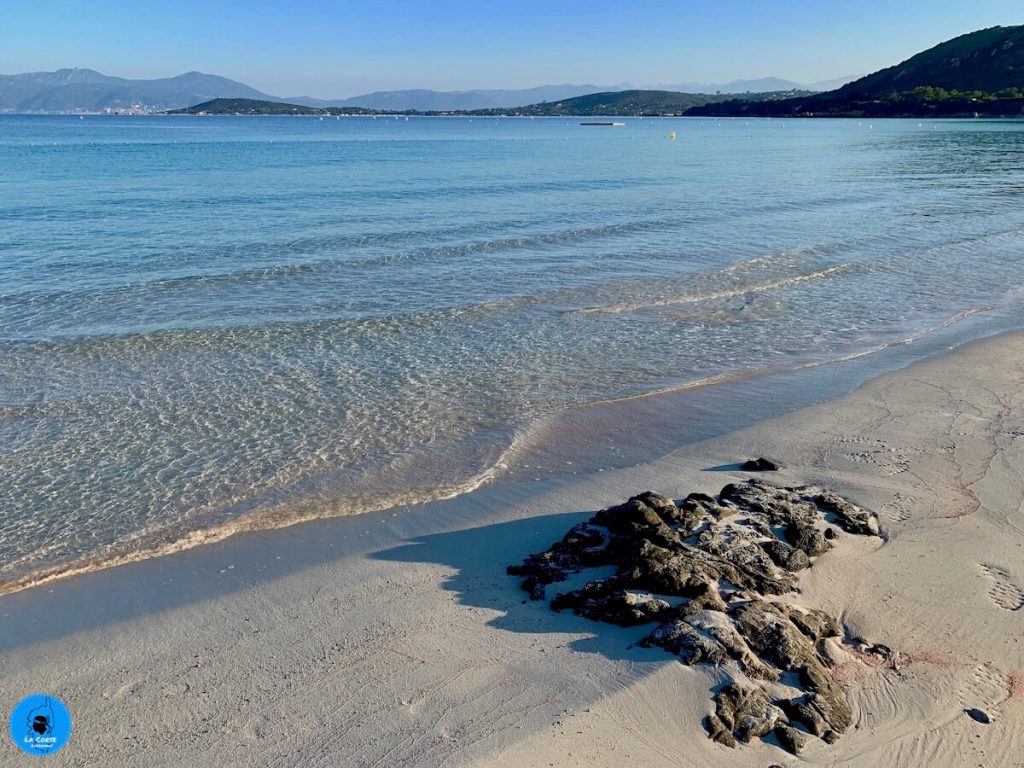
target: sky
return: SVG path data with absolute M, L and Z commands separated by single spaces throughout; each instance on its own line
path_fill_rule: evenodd
M 723 83 L 731 80 L 775 76 L 804 83 L 875 71 L 956 35 L 986 27 L 1024 23 L 1022 0 L 858 0 L 616 0 L 476 0 L 3 0 L 0 12 L 0 72 L 7 74 L 81 66 L 124 77 L 165 77 L 196 70 L 236 79 L 273 95 L 341 98 L 373 91 L 412 88 L 455 90 L 482 88 L 525 88 L 545 84 L 645 85 L 688 82 Z

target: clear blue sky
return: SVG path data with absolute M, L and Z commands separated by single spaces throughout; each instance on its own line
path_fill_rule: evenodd
M 374 90 L 423 87 L 437 89 L 518 88 L 550 83 L 645 84 L 691 81 L 721 82 L 772 75 L 803 82 L 874 71 L 957 34 L 993 25 L 1024 23 L 1022 0 L 862 0 L 853 3 L 828 0 L 528 0 L 367 0 L 4 0 L 0 9 L 0 73 L 83 66 L 126 77 L 164 77 L 193 69 L 235 78 L 277 96 L 304 95 L 342 97 Z

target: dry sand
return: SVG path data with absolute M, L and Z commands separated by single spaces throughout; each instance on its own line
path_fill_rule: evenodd
M 75 722 L 70 743 L 51 763 L 64 766 L 750 766 L 809 764 L 848 766 L 1024 766 L 1024 333 L 991 338 L 870 382 L 846 397 L 684 448 L 647 465 L 551 484 L 494 485 L 458 499 L 402 511 L 300 525 L 62 581 L 0 598 L 0 678 L 6 707 L 32 691 L 50 692 L 67 702 Z M 781 458 L 787 467 L 772 480 L 826 484 L 879 515 L 887 540 L 846 537 L 802 576 L 799 603 L 829 610 L 854 634 L 898 650 L 897 669 L 847 651 L 838 670 L 854 708 L 855 726 L 833 747 L 814 739 L 799 759 L 763 742 L 731 750 L 708 741 L 699 722 L 713 708 L 709 691 L 719 680 L 711 671 L 686 668 L 662 650 L 630 647 L 645 631 L 605 626 L 527 602 L 504 567 L 546 546 L 591 511 L 647 488 L 676 497 L 694 490 L 713 492 L 742 473 L 710 469 L 758 454 Z M 978 724 L 963 712 L 968 707 L 985 708 L 995 716 L 992 725 Z M 28 764 L 5 738 L 0 765 Z

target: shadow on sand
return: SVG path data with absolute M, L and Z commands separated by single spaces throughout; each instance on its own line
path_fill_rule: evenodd
M 543 516 L 424 536 L 372 555 L 376 559 L 398 562 L 437 564 L 451 568 L 454 572 L 442 584 L 443 588 L 457 594 L 462 605 L 505 612 L 486 623 L 493 628 L 514 633 L 587 635 L 570 641 L 566 647 L 579 652 L 600 654 L 606 658 L 650 666 L 650 671 L 677 660 L 659 648 L 643 648 L 636 644 L 656 626 L 652 624 L 624 628 L 576 616 L 572 611 L 553 612 L 548 601 L 557 594 L 582 585 L 582 581 L 555 582 L 548 587 L 547 601 L 531 601 L 520 587 L 521 577 L 507 575 L 506 566 L 520 563 L 528 554 L 543 550 L 562 537 L 570 527 L 589 518 L 593 511 Z M 588 580 L 596 577 L 599 569 L 589 569 L 579 576 Z

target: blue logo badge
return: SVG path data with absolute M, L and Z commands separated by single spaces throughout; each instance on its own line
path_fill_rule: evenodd
M 44 694 L 33 694 L 20 701 L 11 714 L 10 723 L 10 734 L 16 745 L 28 754 L 39 755 L 54 753 L 64 746 L 70 736 L 71 728 L 71 719 L 65 704 L 55 697 Z

